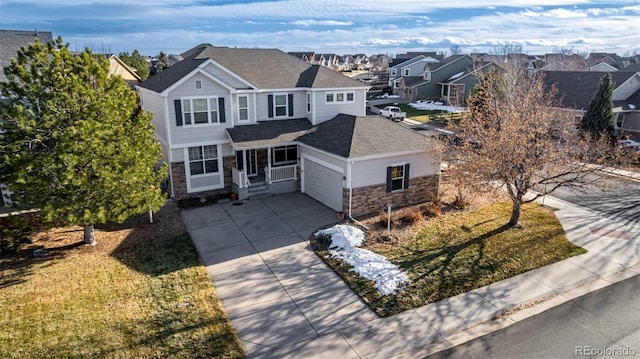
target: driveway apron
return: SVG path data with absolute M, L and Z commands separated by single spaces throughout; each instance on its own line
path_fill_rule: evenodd
M 314 230 L 336 222 L 335 212 L 304 194 L 295 193 L 275 196 L 267 199 L 230 203 L 183 211 L 182 216 L 197 250 L 215 285 L 218 294 L 249 357 L 265 355 L 276 349 L 307 341 L 331 333 L 335 333 L 331 346 L 335 353 L 353 353 L 347 342 L 336 331 L 372 320 L 377 317 L 360 299 L 311 249 L 308 240 Z

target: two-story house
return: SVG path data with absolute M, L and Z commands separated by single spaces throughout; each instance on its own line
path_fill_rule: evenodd
M 156 135 L 162 144 L 164 159 L 169 163 L 170 193 L 176 199 L 231 193 L 236 193 L 241 200 L 263 193 L 273 194 L 297 191 L 305 193 L 337 211 L 348 211 L 350 215 L 378 212 L 387 202 L 398 206 L 427 201 L 437 194 L 439 164 L 427 137 L 378 116 L 366 116 L 365 106 L 367 86 L 320 65 L 312 65 L 276 49 L 238 49 L 201 44 L 182 54 L 183 60 L 138 85 L 143 107 L 153 112 Z
M 592 100 L 598 89 L 599 83 L 605 73 L 590 71 L 546 71 L 544 80 L 547 87 L 556 86 L 558 91 L 557 96 L 561 101 L 563 108 L 570 110 L 574 113 L 574 120 L 577 125 L 588 109 Z M 612 96 L 613 103 L 614 125 L 615 131 L 628 134 L 635 138 L 640 140 L 640 72 L 629 72 L 617 71 L 610 73 L 614 88 Z
M 441 61 L 433 57 L 420 54 L 420 55 L 405 59 L 401 58 L 396 58 L 389 66 L 389 85 L 397 95 L 398 86 L 400 81 L 403 77 L 414 77 L 422 75 L 425 67 L 429 64 L 439 63 Z
M 402 77 L 398 84 L 398 93 L 400 98 L 412 101 L 418 99 L 424 99 L 439 100 L 449 105 L 458 106 L 464 106 L 464 94 L 471 90 L 475 84 L 475 78 L 467 75 L 472 73 L 474 69 L 474 63 L 471 57 L 467 55 L 454 55 L 448 57 L 441 61 L 436 63 L 429 63 L 425 64 L 421 72 L 413 76 Z

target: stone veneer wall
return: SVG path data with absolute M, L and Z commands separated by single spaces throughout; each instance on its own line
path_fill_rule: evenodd
M 222 189 L 211 190 L 199 192 L 187 193 L 186 177 L 185 166 L 184 162 L 177 162 L 171 163 L 170 167 L 173 184 L 174 194 L 174 199 L 178 200 L 187 198 L 213 196 L 221 194 L 232 193 L 232 169 L 236 164 L 235 156 L 223 157 L 224 184 L 224 188 Z
M 410 205 L 422 203 L 430 201 L 436 198 L 438 191 L 438 175 L 432 176 L 413 178 L 409 180 L 409 188 L 405 190 L 401 191 L 386 193 L 386 184 L 363 187 L 353 189 L 352 198 L 352 216 L 354 217 L 377 213 L 385 209 L 387 204 L 391 203 L 394 208 L 404 207 Z M 348 211 L 349 201 L 349 189 L 343 189 L 343 200 L 345 211 Z

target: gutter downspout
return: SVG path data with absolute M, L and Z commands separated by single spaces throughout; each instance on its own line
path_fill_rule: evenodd
M 352 197 L 353 193 L 352 180 L 352 166 L 355 160 L 351 159 L 347 161 L 347 183 L 349 191 L 349 201 L 348 216 L 350 220 L 367 230 L 370 230 L 367 226 L 353 218 L 352 215 Z

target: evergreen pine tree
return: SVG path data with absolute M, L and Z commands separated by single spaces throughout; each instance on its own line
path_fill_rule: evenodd
M 7 82 L 0 83 L 0 97 L 4 98 L 0 110 L 0 183 L 6 183 L 22 203 L 39 208 L 44 219 L 59 224 L 84 226 L 86 243 L 94 244 L 93 225 L 112 221 L 121 222 L 133 215 L 159 209 L 166 202 L 159 185 L 166 173 L 166 168 L 154 168 L 161 158 L 161 148 L 153 134 L 152 115 L 142 110 L 137 96 L 120 76 L 109 76 L 107 59 L 100 57 L 94 57 L 88 49 L 77 55 L 72 55 L 60 37 L 55 41 L 44 45 L 38 41 L 20 49 L 18 55 L 5 70 Z
M 137 51 L 139 50 L 134 50 L 132 54 L 130 54 L 127 52 L 123 52 L 119 53 L 118 57 L 125 63 L 129 66 L 135 69 L 137 74 L 144 80 L 148 78 L 150 70 L 150 65 L 148 61 Z
M 581 130 L 590 134 L 595 139 L 599 139 L 602 134 L 610 135 L 613 131 L 614 127 L 613 102 L 612 98 L 613 92 L 613 84 L 610 72 L 606 73 L 600 80 L 598 89 L 590 103 L 588 110 L 582 119 L 580 125 Z

